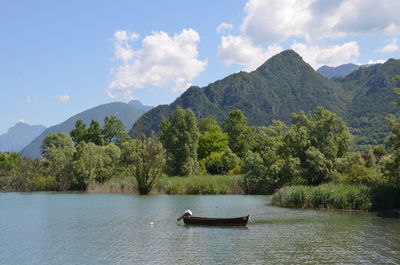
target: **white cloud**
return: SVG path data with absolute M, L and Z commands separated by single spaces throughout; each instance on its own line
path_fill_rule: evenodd
M 385 61 L 387 60 L 381 59 L 379 59 L 375 60 L 371 59 L 366 63 L 369 64 L 379 64 L 387 62 Z
M 376 33 L 380 34 L 384 33 L 393 34 L 398 33 L 400 28 L 400 17 L 398 13 L 400 9 L 400 1 L 386 0 L 380 0 L 379 3 L 375 0 L 338 0 L 334 1 L 316 0 L 249 0 L 245 7 L 246 16 L 240 28 L 241 33 L 257 43 L 263 43 L 265 42 L 276 43 L 282 42 L 290 38 L 301 38 L 309 42 L 327 38 L 334 38 L 343 37 L 350 34 L 369 33 Z
M 116 60 L 120 60 L 126 62 L 130 60 L 135 56 L 135 52 L 129 44 L 130 41 L 134 41 L 140 37 L 138 34 L 134 33 L 130 33 L 127 31 L 121 30 L 123 31 L 117 31 L 115 32 L 113 42 L 114 40 L 115 54 L 115 58 Z
M 242 36 L 225 36 L 221 38 L 221 43 L 218 49 L 218 56 L 222 61 L 226 65 L 234 64 L 238 64 L 244 66 L 246 71 L 251 71 L 255 69 L 259 66 L 269 58 L 279 52 L 283 50 L 280 46 L 276 45 L 272 45 L 265 49 L 259 46 L 254 45 L 250 40 Z
M 295 43 L 291 45 L 291 48 L 301 55 L 305 61 L 311 65 L 315 69 L 316 69 L 323 65 L 337 66 L 343 64 L 353 62 L 351 63 L 356 63 L 359 55 L 359 46 L 357 42 L 353 41 L 354 42 L 349 42 L 342 45 L 331 45 L 327 46 L 309 45 L 302 43 Z
M 221 33 L 225 31 L 228 31 L 233 29 L 233 25 L 231 24 L 226 23 L 222 23 L 217 27 L 216 32 Z
M 306 30 L 312 19 L 312 14 L 309 6 L 315 1 L 313 0 L 305 0 L 301 1 L 291 0 L 249 0 L 245 7 L 246 16 L 240 28 L 242 34 L 257 43 L 262 43 L 267 42 L 278 43 L 284 41 L 290 37 L 303 37 L 308 31 Z
M 242 65 L 247 69 L 253 69 L 255 64 L 263 62 L 260 58 L 267 58 L 274 54 L 265 55 L 266 51 L 263 47 L 280 47 L 284 43 L 295 42 L 291 47 L 301 54 L 314 68 L 324 64 L 335 65 L 351 62 L 356 63 L 360 53 L 359 44 L 353 40 L 340 43 L 340 39 L 346 37 L 355 37 L 362 34 L 372 34 L 383 36 L 400 34 L 400 16 L 398 12 L 400 8 L 400 1 L 386 0 L 337 0 L 248 0 L 244 8 L 245 16 L 240 26 L 240 36 L 222 36 L 218 52 L 219 58 L 226 64 L 236 63 Z M 399 49 L 396 42 L 392 42 L 379 51 L 384 52 L 393 52 Z M 268 49 L 278 54 L 280 49 Z M 336 45 L 327 45 L 334 40 Z
M 149 85 L 174 91 L 175 92 L 183 92 L 191 85 L 191 81 L 206 69 L 207 61 L 198 60 L 198 54 L 197 45 L 200 40 L 199 34 L 194 29 L 184 29 L 181 33 L 170 36 L 165 32 L 161 31 L 157 31 L 146 37 L 142 40 L 142 48 L 136 50 L 129 45 L 129 41 L 135 41 L 138 37 L 137 33 L 130 38 L 128 33 L 119 33 L 114 35 L 114 44 L 124 42 L 123 52 L 121 52 L 120 46 L 116 45 L 115 58 L 123 63 L 119 67 L 112 69 L 112 75 L 113 81 L 109 84 L 108 95 L 114 98 L 118 93 L 128 98 L 132 98 L 132 93 L 136 90 L 141 89 Z
M 396 51 L 399 50 L 399 46 L 397 44 L 397 40 L 395 39 L 393 39 L 392 42 L 384 46 L 383 48 L 378 50 L 378 52 L 383 53 L 391 53 Z
M 70 97 L 69 95 L 65 94 L 61 94 L 59 95 L 58 95 L 55 97 L 58 101 L 63 102 L 69 101 Z
M 26 123 L 26 120 L 22 118 L 23 119 L 19 119 L 18 122 L 21 123 Z

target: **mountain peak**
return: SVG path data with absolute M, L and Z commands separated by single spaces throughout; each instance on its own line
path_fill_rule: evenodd
M 317 71 L 319 73 L 324 76 L 328 78 L 337 77 L 343 77 L 352 72 L 360 68 L 360 66 L 355 64 L 349 63 L 347 64 L 345 64 L 334 67 L 329 66 L 325 65 L 321 66 Z
M 136 99 L 129 101 L 128 104 L 129 104 L 136 108 L 140 110 L 147 111 L 153 108 L 153 106 L 142 105 L 144 104 L 138 100 L 134 100 Z
M 29 143 L 46 129 L 46 127 L 42 125 L 32 125 L 32 126 L 22 122 L 18 122 L 18 123 L 8 129 L 7 133 L 0 135 L 0 152 L 8 152 L 6 151 L 14 152 L 19 152 L 23 147 Z
M 281 71 L 284 69 L 291 69 L 308 68 L 307 70 L 314 71 L 312 67 L 304 61 L 300 55 L 293 50 L 285 50 L 275 55 L 269 59 L 263 64 L 254 71 L 263 75 L 267 75 L 272 72 Z

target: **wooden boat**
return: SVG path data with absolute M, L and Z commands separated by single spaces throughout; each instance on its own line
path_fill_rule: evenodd
M 246 226 L 246 223 L 247 225 L 249 219 L 249 215 L 246 216 L 233 218 L 211 218 L 203 217 L 187 216 L 183 217 L 184 223 L 187 225 L 198 225 L 219 226 Z

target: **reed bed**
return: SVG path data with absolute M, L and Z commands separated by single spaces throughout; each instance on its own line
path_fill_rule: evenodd
M 134 178 L 132 177 L 115 177 L 103 183 L 93 183 L 89 184 L 86 190 L 86 192 L 91 193 L 137 193 L 137 184 Z
M 156 187 L 156 190 L 161 193 L 172 194 L 242 194 L 243 192 L 240 186 L 241 175 L 203 175 L 199 176 L 179 177 L 164 177 L 160 179 Z
M 400 207 L 400 188 L 389 185 L 373 185 L 369 186 L 365 185 L 358 185 L 339 183 L 328 183 L 317 186 L 289 186 L 281 188 L 273 195 L 272 204 L 278 206 L 295 208 L 338 209 L 361 210 L 381 210 L 394 209 Z

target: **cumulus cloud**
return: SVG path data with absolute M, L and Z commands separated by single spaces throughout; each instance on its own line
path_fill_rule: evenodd
M 141 49 L 134 49 L 129 43 L 138 39 L 138 35 L 122 31 L 114 33 L 115 58 L 122 63 L 119 67 L 112 69 L 112 75 L 113 81 L 109 84 L 108 95 L 114 98 L 118 93 L 128 98 L 132 98 L 132 93 L 137 90 L 143 88 L 148 85 L 171 90 L 175 92 L 183 92 L 191 85 L 191 81 L 206 69 L 207 61 L 198 60 L 198 55 L 197 45 L 200 40 L 199 34 L 194 29 L 184 29 L 181 33 L 170 36 L 165 32 L 161 31 L 157 31 L 146 37 L 142 40 L 142 45 Z M 120 45 L 122 42 L 122 49 Z
M 58 95 L 55 97 L 58 101 L 63 102 L 69 101 L 70 97 L 69 95 L 65 94 L 61 94 L 59 95 Z
M 243 65 L 246 71 L 251 71 L 259 66 L 269 58 L 277 53 L 283 50 L 280 46 L 276 45 L 272 45 L 265 49 L 259 46 L 254 45 L 250 40 L 242 36 L 227 36 L 222 38 L 221 43 L 218 49 L 218 56 L 222 61 L 225 65 L 236 64 Z
M 365 34 L 373 34 L 384 36 L 400 34 L 400 17 L 398 13 L 400 9 L 400 1 L 384 0 L 377 1 L 373 0 L 334 0 L 330 1 L 322 0 L 248 0 L 244 8 L 245 16 L 239 28 L 241 34 L 237 36 L 222 36 L 218 54 L 223 62 L 236 63 L 247 67 L 256 61 L 253 56 L 249 56 L 249 62 L 245 62 L 244 52 L 239 50 L 245 46 L 249 52 L 251 47 L 258 54 L 262 54 L 265 47 L 279 47 L 285 43 L 296 42 L 292 45 L 314 67 L 324 64 L 333 65 L 350 62 L 356 62 L 360 50 L 356 42 L 340 42 L 341 38 Z M 398 49 L 397 43 L 390 43 L 379 51 L 384 52 L 392 52 Z M 337 45 L 327 45 L 333 42 Z
M 226 23 L 222 23 L 217 27 L 216 32 L 220 33 L 231 30 L 233 29 L 233 25 L 231 24 Z
M 386 45 L 382 48 L 378 50 L 378 52 L 383 53 L 391 53 L 396 51 L 399 50 L 399 46 L 397 45 L 397 41 L 398 40 L 394 39 L 390 43 Z
M 301 1 L 293 0 L 249 0 L 245 7 L 246 16 L 240 28 L 242 34 L 259 43 L 267 42 L 281 42 L 291 38 L 302 38 L 308 41 L 316 40 L 324 38 L 336 38 L 345 36 L 350 34 L 367 33 L 387 33 L 392 34 L 398 32 L 400 25 L 400 16 L 397 14 L 400 9 L 400 1 L 382 0 L 378 3 L 374 0 L 338 0 L 334 1 L 314 0 L 305 0 Z
M 359 46 L 357 42 L 353 41 L 354 42 L 349 42 L 342 45 L 331 45 L 327 46 L 309 45 L 302 43 L 295 43 L 291 45 L 291 48 L 301 55 L 305 61 L 311 65 L 315 69 L 316 69 L 323 65 L 337 66 L 343 64 L 353 62 L 351 63 L 356 63 L 359 55 Z
M 135 54 L 135 52 L 132 48 L 129 43 L 139 38 L 140 37 L 138 34 L 134 33 L 129 33 L 128 31 L 122 30 L 121 31 L 117 31 L 115 32 L 113 41 L 114 41 L 115 54 L 115 58 L 116 60 L 120 60 L 124 62 L 126 62 L 132 59 L 132 58 Z

